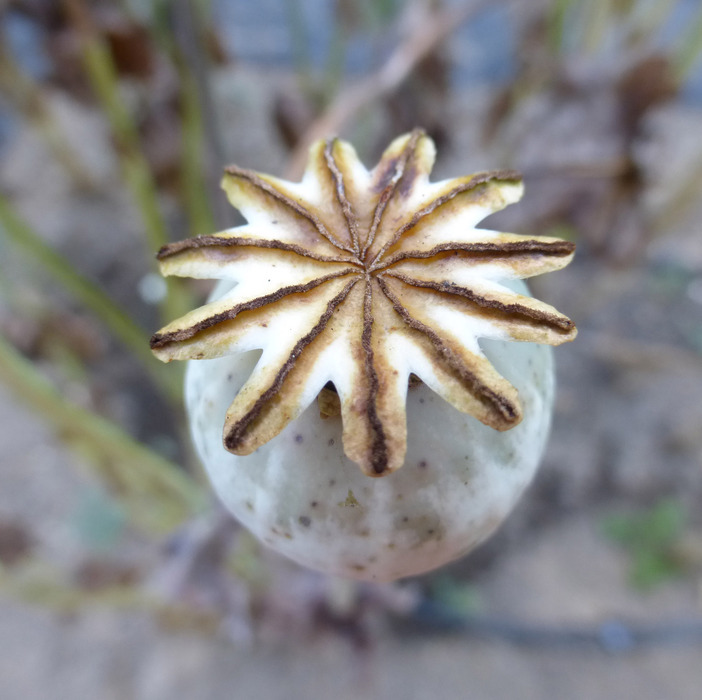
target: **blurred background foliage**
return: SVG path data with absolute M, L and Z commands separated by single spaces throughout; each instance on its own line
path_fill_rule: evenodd
M 702 345 L 702 231 L 670 243 L 670 231 L 688 230 L 702 192 L 702 8 L 697 0 L 472 0 L 267 0 L 255 3 L 238 0 L 0 0 L 0 379 L 15 400 L 44 421 L 77 456 L 72 467 L 87 479 L 69 524 L 76 551 L 68 566 L 45 556 L 40 515 L 3 513 L 0 522 L 0 589 L 36 604 L 71 611 L 95 603 L 150 611 L 167 625 L 220 632 L 223 618 L 235 639 L 270 627 L 340 629 L 359 648 L 366 644 L 372 617 L 415 610 L 422 595 L 464 615 L 482 609 L 481 597 L 467 581 L 500 554 L 489 547 L 469 563 L 411 586 L 374 588 L 326 581 L 279 561 L 218 512 L 189 447 L 180 393 L 180 368 L 156 363 L 147 348 L 150 332 L 203 299 L 209 288 L 201 282 L 160 279 L 153 256 L 164 242 L 232 226 L 240 221 L 218 192 L 219 175 L 228 162 L 299 177 L 309 142 L 333 132 L 352 140 L 368 164 L 396 134 L 422 124 L 439 145 L 439 175 L 509 165 L 525 172 L 527 199 L 502 218 L 502 228 L 575 238 L 581 261 L 568 287 L 544 287 L 585 328 L 580 352 L 595 359 L 595 373 L 578 381 L 609 391 L 638 368 L 685 367 L 699 380 Z M 702 496 L 698 412 L 666 434 L 683 463 L 678 481 L 618 481 L 584 448 L 583 469 L 596 475 L 573 497 L 556 466 L 539 482 L 531 509 L 518 520 L 522 536 L 556 513 L 590 506 L 603 531 L 631 560 L 631 583 L 648 590 L 678 576 L 694 579 L 700 570 L 699 515 L 684 499 Z M 631 315 L 632 301 L 649 296 L 678 310 L 662 320 Z M 565 386 L 565 420 L 576 420 L 574 387 Z M 617 295 L 621 301 L 604 324 L 590 321 Z M 291 594 L 299 605 L 293 616 L 280 601 Z M 516 525 L 502 538 L 502 546 L 519 538 Z M 551 460 L 560 465 L 570 461 L 565 448 Z

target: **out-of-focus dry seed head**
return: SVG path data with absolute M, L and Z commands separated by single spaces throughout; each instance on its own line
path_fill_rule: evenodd
M 572 260 L 574 244 L 556 238 L 524 236 L 476 228 L 477 222 L 522 197 L 521 177 L 514 171 L 489 171 L 434 183 L 428 180 L 435 156 L 434 143 L 419 129 L 392 142 L 373 171 L 366 170 L 349 144 L 334 138 L 314 144 L 302 182 L 293 183 L 232 166 L 227 168 L 222 187 L 249 223 L 214 235 L 198 237 L 163 247 L 158 256 L 163 274 L 229 280 L 235 286 L 223 296 L 164 327 L 150 340 L 154 353 L 163 361 L 210 358 L 256 349 L 263 351 L 254 371 L 233 400 L 224 422 L 224 445 L 230 452 L 246 456 L 276 436 L 332 382 L 340 400 L 344 452 L 369 476 L 387 475 L 404 464 L 406 448 L 406 404 L 409 378 L 412 373 L 453 406 L 499 431 L 513 427 L 523 418 L 517 391 L 495 370 L 479 348 L 478 338 L 560 344 L 576 337 L 574 323 L 550 306 L 510 290 L 500 281 L 525 278 L 562 268 Z

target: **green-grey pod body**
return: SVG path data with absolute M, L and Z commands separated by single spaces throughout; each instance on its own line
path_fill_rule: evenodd
M 502 433 L 455 409 L 424 385 L 409 388 L 407 400 L 407 452 L 404 465 L 394 473 L 376 480 L 367 476 L 343 454 L 341 418 L 321 418 L 316 402 L 272 440 L 247 456 L 232 455 L 222 446 L 222 418 L 233 398 L 254 369 L 259 353 L 251 352 L 215 359 L 190 361 L 186 377 L 186 399 L 195 447 L 222 502 L 262 542 L 301 564 L 330 574 L 374 581 L 388 581 L 429 571 L 466 554 L 490 535 L 507 516 L 536 471 L 547 438 L 553 403 L 554 381 L 551 348 L 545 345 L 481 340 L 483 352 L 498 371 L 518 389 L 524 419 L 515 427 Z M 511 281 L 509 286 L 521 293 L 528 293 L 522 281 Z
M 551 306 L 530 297 L 522 280 L 566 267 L 574 255 L 574 244 L 556 238 L 505 233 L 476 227 L 484 218 L 521 198 L 523 187 L 518 172 L 489 171 L 438 181 L 429 179 L 435 156 L 434 144 L 420 129 L 394 139 L 371 171 L 364 167 L 351 145 L 333 137 L 313 143 L 306 171 L 298 183 L 233 166 L 227 167 L 222 183 L 230 201 L 248 221 L 243 226 L 166 245 L 157 253 L 162 274 L 220 280 L 210 302 L 167 324 L 150 338 L 153 352 L 162 361 L 188 360 L 187 401 L 195 444 L 219 496 L 236 517 L 262 541 L 301 564 L 332 574 L 382 582 L 425 572 L 461 556 L 485 539 L 506 517 L 535 472 L 545 444 L 553 401 L 553 373 L 550 346 L 574 340 L 574 323 Z M 325 386 L 332 382 L 337 398 Z

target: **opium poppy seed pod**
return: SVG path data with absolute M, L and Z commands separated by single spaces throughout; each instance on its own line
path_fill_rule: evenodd
M 469 552 L 499 526 L 532 478 L 544 448 L 552 411 L 554 378 L 550 347 L 575 338 L 575 325 L 551 306 L 531 298 L 522 279 L 564 267 L 571 260 L 575 246 L 557 238 L 523 236 L 476 228 L 478 221 L 522 197 L 521 178 L 513 171 L 490 171 L 438 182 L 428 180 L 436 152 L 432 140 L 419 130 L 393 140 L 374 170 L 366 170 L 349 144 L 335 139 L 314 143 L 303 179 L 299 184 L 229 166 L 222 187 L 249 223 L 223 232 L 168 245 L 158 255 L 163 274 L 220 279 L 209 303 L 166 326 L 151 338 L 152 350 L 162 361 L 187 360 L 186 401 L 195 445 L 218 494 L 231 512 L 263 542 L 306 566 L 338 575 L 382 582 L 427 571 Z

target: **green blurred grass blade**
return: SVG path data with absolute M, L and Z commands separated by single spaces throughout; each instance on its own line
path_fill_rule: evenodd
M 322 92 L 324 105 L 328 105 L 338 93 L 343 79 L 349 39 L 348 32 L 339 11 L 338 4 L 334 11 L 333 33 L 327 55 Z
M 67 259 L 52 249 L 15 211 L 7 199 L 0 195 L 0 227 L 12 243 L 16 246 L 34 263 L 38 265 L 78 301 L 93 312 L 102 321 L 118 340 L 136 356 L 170 399 L 179 400 L 181 392 L 179 372 L 170 371 L 153 357 L 148 346 L 148 332 L 135 323 L 100 287 L 77 272 Z
M 142 151 L 138 131 L 126 107 L 119 90 L 117 71 L 108 47 L 92 25 L 89 11 L 82 0 L 65 0 L 67 10 L 81 38 L 82 60 L 91 85 L 111 127 L 116 144 L 116 152 L 122 166 L 123 176 L 142 219 L 148 246 L 153 254 L 168 242 L 167 227 L 159 206 L 157 188 L 148 163 Z M 190 309 L 192 305 L 186 290 L 177 280 L 169 278 L 167 282 L 168 292 L 161 305 L 163 320 L 169 321 Z
M 552 51 L 557 54 L 565 51 L 565 31 L 568 17 L 575 0 L 553 0 L 549 14 L 548 21 L 548 31 L 549 41 Z
M 54 118 L 44 89 L 18 67 L 11 53 L 0 43 L 0 88 L 27 121 L 31 123 L 46 143 L 48 148 L 56 159 L 69 174 L 81 189 L 90 190 L 94 184 L 85 168 L 65 139 Z
M 33 560 L 18 568 L 10 569 L 0 565 L 0 590 L 4 596 L 63 615 L 74 615 L 80 613 L 94 613 L 97 607 L 133 616 L 135 612 L 151 615 L 157 623 L 162 623 L 166 629 L 183 631 L 209 635 L 214 638 L 221 637 L 221 616 L 211 609 L 194 604 L 171 602 L 151 592 L 139 581 L 126 585 L 117 583 L 93 588 L 78 585 L 67 577 L 65 572 L 57 566 L 42 560 Z
M 217 229 L 207 195 L 203 152 L 203 122 L 199 102 L 198 93 L 194 78 L 186 68 L 181 68 L 180 73 L 181 79 L 180 96 L 183 109 L 183 152 L 181 164 L 181 171 L 183 194 L 190 224 L 190 235 L 195 236 L 209 233 Z
M 208 137 L 218 140 L 214 132 L 218 132 L 217 124 L 208 124 L 206 119 L 207 103 L 211 101 L 210 90 L 208 83 L 210 67 L 206 56 L 208 49 L 203 38 L 203 15 L 209 13 L 203 7 L 198 8 L 191 0 L 175 0 L 169 6 L 163 5 L 154 12 L 149 28 L 154 41 L 168 57 L 178 74 L 182 140 L 180 175 L 181 194 L 189 221 L 189 234 L 193 236 L 207 234 L 221 227 L 215 222 L 214 207 L 208 188 L 207 159 Z M 220 146 L 211 150 L 219 156 L 223 150 Z M 218 194 L 219 173 L 216 178 Z
M 702 7 L 695 19 L 690 25 L 689 29 L 683 37 L 677 49 L 677 54 L 674 62 L 675 72 L 679 82 L 682 83 L 688 78 L 702 56 Z
M 120 96 L 116 71 L 111 55 L 106 45 L 98 36 L 84 32 L 83 41 L 83 62 L 92 86 L 110 124 L 117 143 L 117 150 L 125 171 L 125 178 L 138 205 L 145 227 L 145 232 L 150 248 L 155 252 L 168 242 L 167 229 L 158 204 L 156 186 L 148 165 L 141 149 L 138 132 Z
M 671 14 L 678 4 L 678 0 L 639 0 L 635 4 L 626 21 L 629 26 L 629 40 L 632 49 L 650 47 L 651 42 L 655 42 L 655 35 L 670 18 Z
M 582 30 L 582 41 L 584 50 L 589 53 L 596 53 L 601 47 L 605 38 L 607 30 L 613 25 L 616 20 L 612 0 L 590 0 L 585 6 L 585 13 Z
M 602 529 L 605 536 L 625 549 L 630 559 L 630 580 L 635 587 L 644 590 L 651 589 L 666 580 L 684 574 L 686 568 L 674 555 L 675 544 L 680 541 L 685 528 L 686 516 L 683 506 L 678 500 L 671 498 L 663 498 L 649 508 L 609 515 L 602 522 Z
M 147 531 L 162 534 L 168 532 L 202 509 L 206 501 L 199 484 L 178 467 L 133 439 L 112 422 L 63 398 L 29 361 L 24 358 L 4 339 L 0 336 L 0 379 L 22 400 L 54 427 L 62 439 L 89 456 L 87 464 L 115 495 L 125 508 L 129 521 Z
M 43 561 L 33 561 L 18 572 L 0 566 L 0 589 L 4 596 L 35 606 L 40 606 L 57 613 L 72 615 L 97 605 L 126 611 L 143 610 L 147 612 L 159 612 L 159 603 L 136 586 L 110 586 L 105 589 L 89 590 L 63 580 L 65 576 L 61 570 Z
M 302 90 L 308 95 L 314 92 L 314 83 L 310 50 L 310 43 L 301 0 L 289 0 L 286 4 L 288 30 L 292 45 L 293 61 L 297 79 Z

